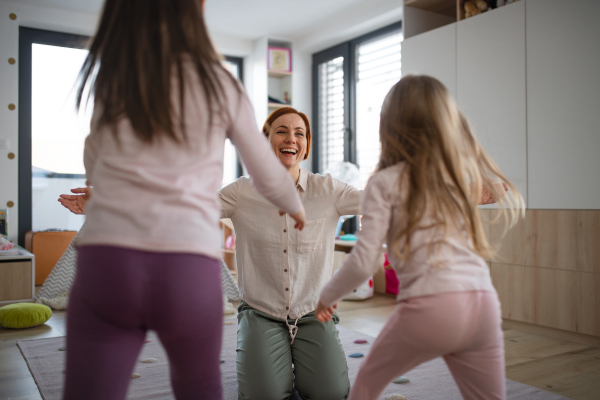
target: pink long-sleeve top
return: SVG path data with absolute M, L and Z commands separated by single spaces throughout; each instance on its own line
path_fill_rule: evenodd
M 137 139 L 128 119 L 121 120 L 117 125 L 118 143 L 108 127 L 98 128 L 93 116 L 91 132 L 85 142 L 84 161 L 88 183 L 94 187 L 93 195 L 86 208 L 86 228 L 76 245 L 113 245 L 148 251 L 197 253 L 215 258 L 221 258 L 220 203 L 217 193 L 222 183 L 224 148 L 224 141 L 228 137 L 237 148 L 251 176 L 258 192 L 281 210 L 293 214 L 300 212 L 301 204 L 295 186 L 289 174 L 277 159 L 267 141 L 258 129 L 252 107 L 245 93 L 224 70 L 219 72 L 226 96 L 226 106 L 220 115 L 213 111 L 212 126 L 208 126 L 209 108 L 197 76 L 188 65 L 185 89 L 185 125 L 188 141 L 184 146 L 161 136 L 149 146 Z
M 355 247 L 340 269 L 323 289 L 319 300 L 326 306 L 331 306 L 345 294 L 351 291 L 373 275 L 377 266 L 375 261 L 383 243 L 388 243 L 388 258 L 396 273 L 400 282 L 400 288 L 397 300 L 449 292 L 480 291 L 494 291 L 487 263 L 479 255 L 474 252 L 466 233 L 449 234 L 436 250 L 428 251 L 428 245 L 433 242 L 439 242 L 442 236 L 439 228 L 425 228 L 414 233 L 411 239 L 411 257 L 405 261 L 400 260 L 391 248 L 397 234 L 405 225 L 407 219 L 403 207 L 407 194 L 406 190 L 401 190 L 400 179 L 404 164 L 400 163 L 376 173 L 370 179 L 365 191 L 362 203 L 362 224 Z M 427 218 L 422 225 L 428 226 Z

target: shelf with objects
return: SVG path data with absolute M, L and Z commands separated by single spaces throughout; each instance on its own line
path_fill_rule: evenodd
M 269 113 L 278 108 L 289 106 L 292 104 L 292 56 L 291 43 L 285 42 L 278 42 L 269 40 L 267 49 L 268 53 L 267 57 L 268 73 L 267 89 L 268 97 L 268 111 Z
M 404 39 L 409 38 L 462 20 L 467 19 L 520 0 L 404 0 L 404 16 L 403 23 Z
M 10 248 L 3 246 L 4 250 L 0 250 L 0 305 L 11 303 L 26 302 L 32 302 L 35 292 L 35 256 L 21 247 L 11 243 Z M 6 242 L 8 239 L 3 238 Z
M 223 256 L 223 260 L 233 275 L 237 274 L 237 270 L 235 248 L 235 233 L 232 221 L 228 218 L 224 219 L 221 219 L 220 223 L 223 234 L 223 245 L 222 250 Z

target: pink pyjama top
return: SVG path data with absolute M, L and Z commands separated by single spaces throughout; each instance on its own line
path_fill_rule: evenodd
M 330 306 L 344 295 L 360 285 L 376 272 L 373 268 L 377 267 L 375 260 L 383 243 L 388 243 L 388 257 L 401 283 L 397 300 L 448 292 L 479 291 L 494 291 L 487 262 L 473 251 L 467 236 L 458 234 L 446 238 L 439 248 L 439 252 L 428 253 L 428 244 L 442 236 L 437 228 L 422 229 L 414 233 L 411 239 L 412 254 L 409 260 L 402 262 L 391 249 L 398 232 L 405 226 L 406 218 L 402 206 L 407 194 L 406 190 L 401 190 L 399 177 L 405 165 L 401 163 L 378 172 L 371 177 L 366 188 L 362 202 L 363 215 L 357 244 L 338 272 L 333 277 L 321 292 L 320 299 L 325 306 Z M 427 225 L 427 219 L 423 225 Z
M 225 110 L 219 115 L 213 112 L 213 125 L 208 127 L 208 106 L 196 73 L 187 73 L 185 89 L 185 126 L 189 141 L 183 146 L 165 138 L 159 138 L 151 145 L 145 144 L 136 138 L 129 120 L 124 119 L 117 124 L 119 144 L 108 127 L 98 129 L 93 116 L 91 131 L 85 143 L 84 160 L 88 183 L 94 187 L 93 195 L 86 208 L 86 229 L 78 240 L 77 245 L 105 245 L 120 246 L 148 251 L 195 253 L 221 259 L 220 202 L 217 193 L 222 181 L 225 138 L 229 138 L 237 148 L 253 180 L 253 184 L 259 193 L 280 209 L 292 214 L 300 212 L 301 204 L 295 186 L 289 174 L 277 159 L 263 134 L 258 129 L 253 109 L 244 91 L 224 70 L 219 70 L 227 98 Z

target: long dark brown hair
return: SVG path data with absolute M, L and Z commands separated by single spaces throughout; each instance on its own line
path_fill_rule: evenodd
M 95 105 L 100 107 L 97 121 L 100 126 L 110 126 L 115 134 L 117 122 L 122 118 L 129 119 L 137 137 L 143 142 L 150 143 L 159 135 L 163 135 L 177 142 L 185 141 L 187 137 L 184 125 L 184 91 L 186 73 L 184 63 L 192 62 L 210 109 L 207 113 L 208 125 L 212 120 L 212 112 L 221 111 L 224 106 L 224 90 L 217 72 L 222 68 L 220 59 L 211 42 L 204 22 L 201 0 L 106 0 L 96 35 L 92 40 L 88 55 L 78 76 L 77 108 L 81 109 L 84 93 L 89 88 L 89 96 L 93 96 Z M 178 104 L 172 104 L 171 93 L 177 93 Z
M 406 167 L 399 179 L 399 190 L 408 194 L 402 207 L 407 219 L 406 226 L 399 231 L 394 241 L 393 251 L 401 259 L 409 259 L 411 251 L 411 236 L 418 230 L 434 227 L 439 228 L 442 234 L 430 248 L 442 242 L 448 234 L 466 231 L 474 250 L 483 257 L 489 257 L 495 253 L 485 235 L 478 207 L 483 186 L 497 199 L 501 214 L 505 220 L 505 231 L 518 220 L 519 215 L 524 215 L 524 202 L 516 187 L 507 179 L 473 134 L 466 119 L 459 110 L 454 100 L 443 84 L 433 77 L 409 75 L 401 79 L 389 92 L 382 107 L 380 125 L 380 137 L 382 148 L 378 171 L 404 161 Z M 510 189 L 506 194 L 502 184 Z

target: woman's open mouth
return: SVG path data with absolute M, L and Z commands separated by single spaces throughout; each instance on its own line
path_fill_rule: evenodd
M 283 149 L 279 149 L 279 152 L 285 156 L 285 157 L 290 158 L 294 157 L 297 153 L 298 152 L 296 149 L 288 148 L 281 148 Z

